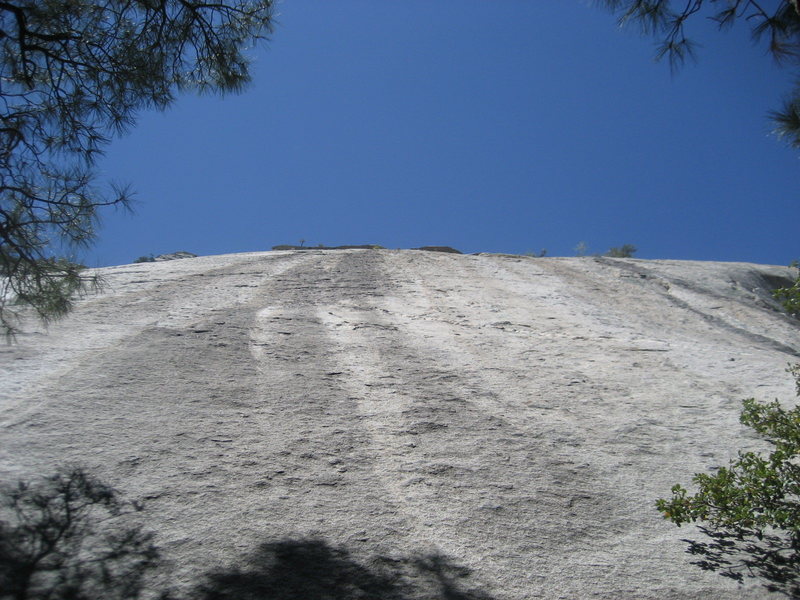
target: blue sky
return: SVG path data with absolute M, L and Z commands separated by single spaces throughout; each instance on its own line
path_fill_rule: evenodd
M 130 183 L 136 192 L 135 213 L 105 212 L 96 245 L 82 256 L 88 266 L 124 264 L 139 256 L 185 250 L 203 255 L 268 249 L 275 244 L 380 244 L 391 249 L 446 244 L 467 252 L 529 252 L 546 248 L 549 255 L 571 256 L 581 240 L 591 253 L 628 243 L 638 246 L 638 257 L 738 261 L 783 264 L 800 257 L 797 232 L 800 221 L 800 154 L 773 138 L 766 115 L 792 86 L 792 73 L 777 68 L 761 47 L 753 46 L 745 28 L 721 34 L 701 19 L 694 23 L 700 59 L 672 76 L 666 63 L 654 63 L 654 42 L 632 28 L 620 30 L 613 16 L 583 0 L 287 0 L 277 4 L 277 24 L 269 42 L 254 51 L 253 84 L 241 95 L 224 97 L 182 95 L 168 112 L 142 113 L 134 130 L 112 143 L 98 167 L 100 180 Z

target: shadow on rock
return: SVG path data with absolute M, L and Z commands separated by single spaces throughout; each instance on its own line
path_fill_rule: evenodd
M 62 468 L 50 477 L 0 488 L 0 600 L 136 600 L 158 594 L 160 590 L 148 589 L 146 573 L 161 568 L 160 553 L 153 542 L 155 536 L 129 521 L 141 507 L 118 498 L 116 491 L 80 468 Z M 438 554 L 401 558 L 375 557 L 359 563 L 345 547 L 335 547 L 320 539 L 302 538 L 263 543 L 237 566 L 207 573 L 186 600 L 494 600 L 471 583 L 469 570 Z M 160 600 L 176 600 L 183 597 L 168 589 L 160 592 Z
M 128 519 L 138 507 L 119 498 L 115 490 L 78 467 L 64 467 L 51 476 L 32 482 L 21 481 L 15 486 L 4 486 L 0 491 L 0 600 L 136 600 L 143 592 L 143 575 L 158 564 L 159 554 L 152 541 L 153 535 L 130 523 Z
M 785 537 L 763 534 L 760 538 L 749 535 L 744 536 L 736 533 L 699 527 L 712 541 L 707 542 L 685 539 L 689 546 L 686 552 L 700 559 L 691 562 L 704 570 L 716 572 L 723 576 L 743 583 L 745 577 L 756 577 L 764 580 L 766 589 L 794 598 L 800 598 L 800 547 Z
M 354 559 L 346 549 L 332 546 L 320 539 L 289 539 L 261 545 L 241 566 L 208 574 L 205 583 L 191 596 L 200 600 L 293 600 L 300 598 L 311 600 L 491 600 L 491 596 L 476 589 L 469 583 L 470 570 L 457 566 L 441 555 L 432 555 L 399 559 L 376 557 L 363 564 Z

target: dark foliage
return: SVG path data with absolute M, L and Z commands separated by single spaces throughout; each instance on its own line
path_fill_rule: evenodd
M 144 255 L 139 257 L 133 261 L 133 264 L 146 263 L 151 262 L 155 262 L 155 257 L 151 254 L 149 255 Z
M 629 244 L 625 244 L 620 247 L 613 247 L 609 249 L 605 256 L 609 257 L 620 258 L 629 258 L 633 256 L 637 250 L 636 246 Z
M 748 26 L 755 41 L 764 44 L 775 61 L 791 70 L 796 80 L 800 70 L 800 9 L 797 0 L 780 0 L 769 2 L 750 0 L 612 0 L 595 0 L 601 5 L 618 14 L 620 24 L 637 23 L 645 34 L 656 36 L 659 40 L 656 54 L 657 58 L 667 57 L 673 69 L 696 57 L 697 44 L 687 31 L 690 23 L 694 23 L 698 17 L 706 17 L 716 22 L 721 31 L 742 22 Z M 771 113 L 777 135 L 787 141 L 792 147 L 800 148 L 800 88 L 795 88 L 786 98 L 781 108 Z
M 100 207 L 128 205 L 128 190 L 117 186 L 104 193 L 93 187 L 92 165 L 111 137 L 133 125 L 137 112 L 147 108 L 164 109 L 172 103 L 176 92 L 191 89 L 202 91 L 239 91 L 249 79 L 248 62 L 241 52 L 271 28 L 271 0 L 208 3 L 192 0 L 127 1 L 123 0 L 21 0 L 0 3 L 0 224 L 0 270 L 5 276 L 0 282 L 0 327 L 12 332 L 13 303 L 31 306 L 45 320 L 68 312 L 72 295 L 86 286 L 87 278 L 63 255 L 92 241 Z
M 424 247 L 413 248 L 416 250 L 430 251 L 439 252 L 449 253 L 462 254 L 462 252 L 454 248 L 447 246 L 422 246 Z
M 773 297 L 780 301 L 783 306 L 789 314 L 796 317 L 800 317 L 800 277 L 798 277 L 791 286 L 788 286 L 775 289 L 772 293 Z

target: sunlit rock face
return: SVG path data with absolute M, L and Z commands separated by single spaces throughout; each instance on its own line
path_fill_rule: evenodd
M 0 475 L 5 482 L 47 474 L 64 463 L 79 463 L 143 507 L 136 517 L 154 533 L 163 558 L 149 581 L 151 597 L 169 585 L 177 594 L 198 598 L 460 598 L 468 600 L 548 598 L 758 598 L 770 596 L 762 580 L 744 577 L 743 583 L 694 566 L 684 538 L 704 539 L 695 527 L 675 528 L 654 511 L 654 499 L 668 495 L 673 483 L 690 484 L 691 474 L 727 464 L 739 449 L 764 447 L 738 420 L 742 398 L 794 400 L 794 384 L 784 370 L 800 354 L 800 327 L 772 300 L 769 291 L 790 281 L 796 270 L 751 264 L 597 258 L 548 258 L 360 249 L 284 251 L 191 258 L 100 269 L 104 290 L 79 301 L 72 315 L 47 329 L 29 319 L 14 344 L 0 349 Z

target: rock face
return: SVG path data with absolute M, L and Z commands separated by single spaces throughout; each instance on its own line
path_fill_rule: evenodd
M 197 255 L 193 253 L 185 251 L 180 251 L 172 253 L 159 255 L 154 257 L 153 262 L 159 262 L 182 259 L 189 258 L 195 258 Z
M 768 291 L 791 280 L 790 268 L 744 264 L 597 258 L 537 258 L 378 250 L 307 250 L 229 255 L 104 268 L 105 292 L 80 300 L 73 315 L 45 330 L 31 320 L 14 346 L 0 348 L 0 475 L 4 481 L 48 473 L 64 462 L 80 463 L 142 506 L 141 519 L 156 535 L 165 560 L 152 580 L 152 591 L 168 584 L 196 598 L 363 598 L 497 600 L 540 598 L 760 598 L 770 596 L 761 580 L 744 577 L 743 584 L 693 566 L 683 538 L 703 539 L 695 527 L 677 528 L 661 519 L 652 505 L 677 482 L 688 484 L 692 474 L 726 464 L 738 449 L 762 446 L 737 420 L 743 397 L 794 399 L 794 385 L 783 369 L 800 353 L 800 327 L 773 303 Z M 202 580 L 216 595 L 195 588 Z

